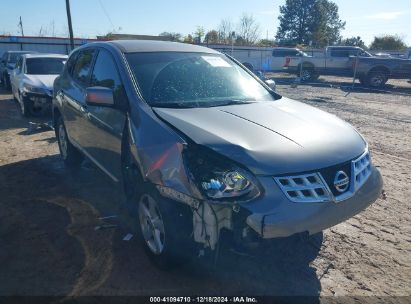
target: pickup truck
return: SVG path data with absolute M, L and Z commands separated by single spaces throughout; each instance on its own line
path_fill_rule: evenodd
M 218 45 L 215 45 L 210 47 L 218 51 L 229 55 L 233 57 L 247 68 L 252 71 L 275 72 L 286 72 L 292 66 L 295 70 L 297 65 L 301 62 L 301 58 L 309 57 L 306 53 L 297 48 L 277 47 L 273 48 L 251 47 L 246 47 L 236 46 L 232 48 L 230 47 Z
M 388 79 L 411 79 L 411 59 L 375 57 L 352 57 L 350 60 L 352 72 L 355 73 L 361 84 L 376 88 L 384 86 Z
M 382 57 L 374 56 L 359 47 L 345 46 L 332 46 L 325 49 L 324 56 L 310 57 L 312 56 L 302 57 L 299 65 L 287 67 L 289 72 L 293 72 L 300 76 L 302 81 L 313 80 L 317 79 L 321 75 L 329 75 L 353 77 L 355 73 L 361 84 L 373 87 L 380 87 L 384 85 L 389 78 L 402 79 L 406 79 L 411 77 L 411 60 L 405 59 L 386 57 Z
M 290 73 L 295 73 L 300 76 L 302 81 L 315 80 L 321 75 L 353 76 L 352 66 L 350 57 L 353 56 L 371 57 L 373 56 L 359 47 L 343 46 L 331 46 L 326 48 L 323 56 L 313 56 L 301 57 L 301 62 L 297 65 L 287 67 Z

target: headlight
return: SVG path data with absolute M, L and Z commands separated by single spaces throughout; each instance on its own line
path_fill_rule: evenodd
M 47 90 L 46 90 L 43 88 L 39 88 L 28 84 L 24 84 L 23 89 L 23 91 L 27 93 L 44 94 L 48 94 Z
M 199 149 L 195 152 L 188 153 L 189 168 L 195 183 L 202 193 L 208 198 L 212 200 L 228 202 L 232 201 L 241 202 L 248 201 L 259 196 L 260 191 L 255 178 L 251 173 L 237 166 L 223 156 L 211 151 L 206 152 L 202 149 Z
M 202 188 L 208 197 L 213 199 L 228 198 L 242 196 L 250 192 L 252 187 L 252 183 L 245 177 L 237 171 L 231 171 L 227 172 L 216 172 L 215 177 L 201 183 Z

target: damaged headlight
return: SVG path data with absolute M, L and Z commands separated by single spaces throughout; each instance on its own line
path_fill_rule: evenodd
M 29 84 L 25 84 L 24 83 L 23 88 L 24 93 L 44 94 L 49 95 L 49 91 L 43 88 L 39 88 L 31 85 Z
M 213 200 L 222 201 L 237 201 L 241 202 L 248 201 L 257 197 L 261 193 L 255 179 L 250 172 L 238 167 L 226 158 L 210 151 L 204 151 L 205 149 L 198 148 L 197 152 L 192 152 L 189 160 L 190 164 L 190 171 L 197 186 L 206 197 Z
M 217 199 L 229 197 L 235 197 L 242 196 L 250 192 L 253 185 L 247 178 L 237 171 L 231 171 L 227 172 L 215 172 L 215 177 L 205 181 L 201 183 L 202 188 L 206 194 L 210 198 Z

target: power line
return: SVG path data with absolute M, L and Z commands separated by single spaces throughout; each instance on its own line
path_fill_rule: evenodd
M 24 33 L 22 19 L 20 15 L 18 26 L 20 27 L 20 30 L 23 37 L 24 35 Z
M 110 17 L 103 4 L 101 0 L 98 0 L 99 3 L 104 13 L 111 25 L 113 30 L 115 30 L 115 27 Z

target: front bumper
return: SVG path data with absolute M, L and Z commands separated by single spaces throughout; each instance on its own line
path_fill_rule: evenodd
M 351 198 L 337 203 L 333 202 L 313 203 L 294 203 L 290 201 L 283 195 L 279 195 L 277 191 L 270 192 L 266 193 L 263 204 L 267 205 L 267 197 L 273 198 L 270 203 L 274 208 L 266 208 L 258 210 L 256 205 L 252 205 L 245 207 L 252 213 L 246 218 L 246 222 L 261 238 L 268 238 L 285 237 L 304 232 L 314 234 L 342 222 L 347 219 L 355 215 L 370 205 L 381 195 L 383 183 L 381 175 L 375 167 L 372 167 L 372 172 L 368 179 L 364 184 Z

